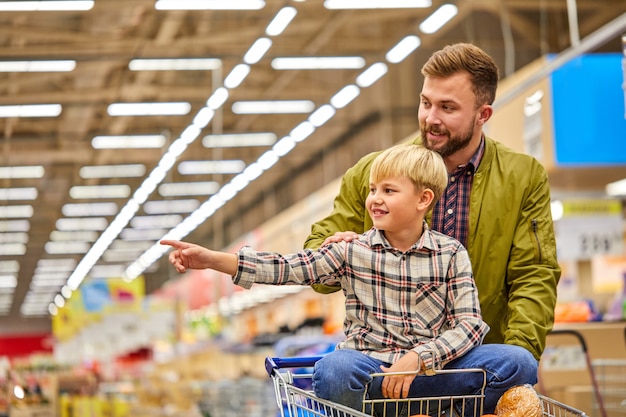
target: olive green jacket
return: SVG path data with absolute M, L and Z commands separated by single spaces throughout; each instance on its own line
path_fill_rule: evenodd
M 550 205 L 550 191 L 546 170 L 537 160 L 528 155 L 516 152 L 487 137 L 485 152 L 474 178 L 470 198 L 469 234 L 467 248 L 472 264 L 484 321 L 492 328 L 485 338 L 485 343 L 506 343 L 524 347 L 539 359 L 545 347 L 545 338 L 553 326 L 557 284 L 561 273 L 556 257 L 556 245 Z M 305 248 L 318 248 L 326 237 L 340 231 L 364 232 L 372 227 L 372 222 L 365 208 L 365 201 L 369 191 L 369 168 L 378 151 L 365 156 L 345 173 L 331 215 L 313 225 L 311 233 L 304 244 Z M 317 292 L 330 293 L 340 288 L 327 287 L 314 287 Z M 419 137 L 412 142 L 421 142 Z

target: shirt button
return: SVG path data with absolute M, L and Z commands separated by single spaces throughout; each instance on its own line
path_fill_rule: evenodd
M 455 182 L 455 177 L 450 177 L 450 181 L 453 182 Z
M 466 174 L 467 175 L 469 176 L 473 174 L 472 173 L 471 171 L 467 171 Z
M 447 214 L 452 215 L 453 214 L 453 210 L 452 209 L 448 209 L 447 212 Z

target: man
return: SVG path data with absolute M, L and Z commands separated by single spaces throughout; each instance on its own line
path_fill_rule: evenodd
M 545 340 L 553 325 L 557 283 L 560 277 L 560 269 L 556 259 L 556 245 L 550 207 L 550 190 L 546 171 L 540 163 L 530 156 L 514 152 L 483 134 L 483 127 L 492 114 L 498 79 L 498 70 L 492 58 L 479 48 L 471 44 L 461 43 L 448 46 L 433 54 L 423 67 L 424 81 L 418 115 L 421 135 L 412 141 L 441 153 L 449 173 L 449 184 L 428 220 L 431 228 L 456 238 L 467 248 L 472 264 L 484 320 L 492 328 L 483 342 L 520 346 L 530 354 L 528 364 L 536 369 L 545 345 Z M 368 192 L 368 178 L 370 165 L 376 153 L 364 157 L 345 174 L 331 215 L 313 225 L 311 233 L 305 243 L 305 248 L 315 248 L 332 241 L 349 240 L 371 227 L 372 221 L 362 207 Z M 313 286 L 320 293 L 334 292 L 338 289 L 326 286 Z M 529 384 L 537 383 L 535 377 Z

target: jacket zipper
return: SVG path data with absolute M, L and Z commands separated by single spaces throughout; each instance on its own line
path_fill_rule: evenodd
M 543 262 L 542 261 L 542 254 L 540 240 L 538 234 L 538 223 L 536 219 L 531 220 L 532 228 L 532 229 L 537 245 L 539 257 L 539 263 Z

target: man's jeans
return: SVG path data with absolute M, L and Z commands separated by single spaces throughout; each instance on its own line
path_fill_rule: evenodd
M 391 364 L 384 363 L 355 350 L 340 349 L 326 355 L 315 364 L 313 375 L 313 388 L 316 396 L 360 410 L 362 406 L 364 391 L 369 384 L 368 398 L 382 398 L 381 384 L 382 377 L 371 378 L 371 374 L 381 373 L 381 364 L 387 367 Z M 538 363 L 527 350 L 519 346 L 500 344 L 484 344 L 476 347 L 463 356 L 447 364 L 444 369 L 457 369 L 478 368 L 486 370 L 486 382 L 483 414 L 493 413 L 498 400 L 507 389 L 514 386 L 528 384 L 533 385 L 537 383 Z M 468 395 L 479 395 L 484 381 L 483 373 L 452 373 L 432 376 L 418 376 L 414 379 L 409 394 L 410 398 Z M 473 409 L 465 415 L 474 416 Z

